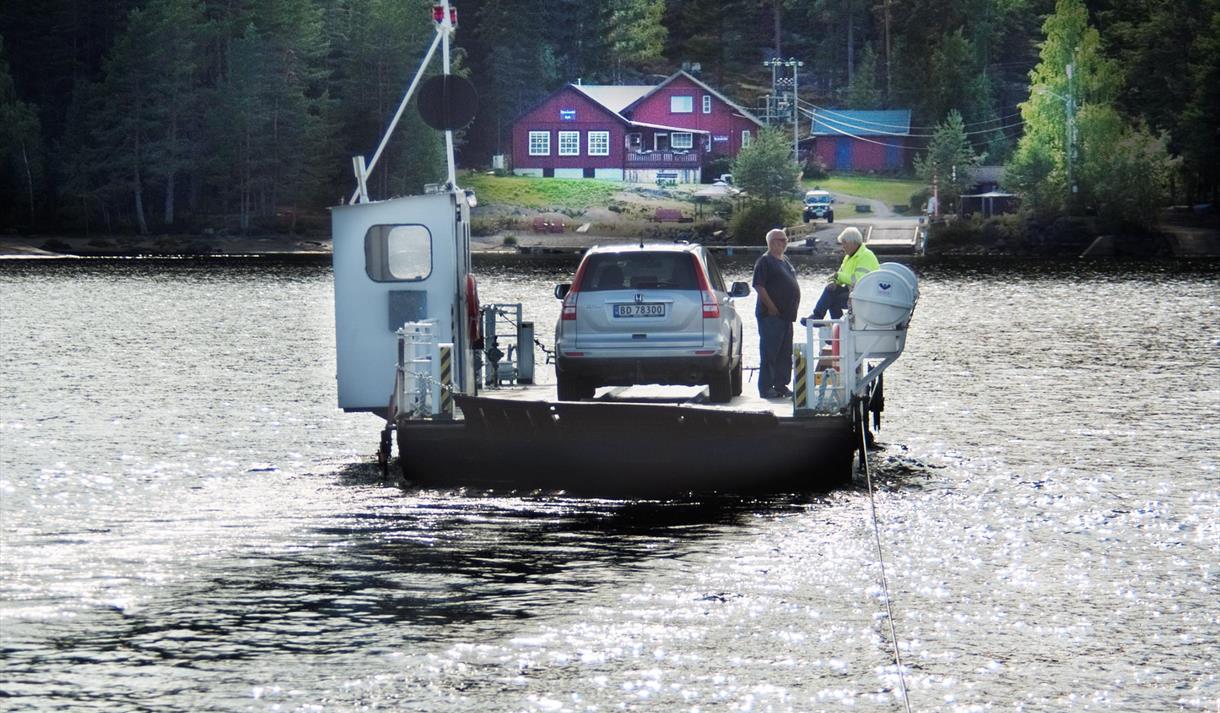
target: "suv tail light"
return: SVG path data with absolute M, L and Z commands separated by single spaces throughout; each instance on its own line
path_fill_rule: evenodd
M 568 293 L 565 297 L 562 303 L 561 320 L 575 320 L 577 316 L 577 304 L 579 292 L 587 264 L 587 260 L 582 261 L 575 275 Z
M 699 289 L 702 296 L 702 309 L 704 318 L 720 318 L 720 313 L 719 304 L 715 294 L 711 289 L 707 279 L 706 272 L 703 266 L 696 255 L 692 254 L 691 258 L 694 262 L 695 269 L 698 280 Z

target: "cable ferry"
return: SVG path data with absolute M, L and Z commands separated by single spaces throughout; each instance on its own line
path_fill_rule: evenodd
M 658 377 L 667 387 L 620 375 L 596 383 L 559 371 L 555 383 L 538 383 L 533 324 L 518 304 L 479 304 L 470 251 L 470 212 L 475 196 L 457 186 L 451 132 L 471 120 L 473 108 L 460 103 L 473 92 L 449 72 L 449 41 L 455 18 L 446 1 L 435 17 L 437 35 L 371 162 L 353 158 L 357 186 L 350 201 L 332 210 L 338 405 L 346 412 L 373 412 L 385 418 L 377 457 L 388 473 L 395 441 L 402 480 L 415 486 L 545 490 L 598 495 L 674 495 L 692 493 L 774 493 L 824 490 L 851 481 L 855 453 L 865 448 L 870 413 L 876 426 L 884 406 L 880 376 L 901 354 L 918 295 L 916 275 L 899 263 L 887 263 L 861 280 L 853 290 L 850 311 L 838 320 L 811 321 L 798 331 L 793 357 L 795 381 L 790 399 L 766 399 L 742 392 L 740 336 L 729 327 L 727 356 L 702 384 L 672 376 Z M 416 196 L 371 201 L 366 181 L 439 44 L 445 71 L 424 84 L 419 105 L 426 122 L 445 133 L 449 181 Z M 599 293 L 607 319 L 640 322 L 665 315 L 657 300 L 644 300 L 640 285 L 623 284 L 618 291 Z M 710 325 L 715 307 L 749 292 L 746 285 L 712 288 L 720 273 L 693 274 L 704 321 Z M 575 310 L 581 274 L 555 293 Z M 560 353 L 561 363 L 572 364 L 579 351 Z M 699 250 L 674 251 L 689 256 L 699 265 Z

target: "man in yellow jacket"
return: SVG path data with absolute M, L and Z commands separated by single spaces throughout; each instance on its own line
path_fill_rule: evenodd
M 838 241 L 844 251 L 845 255 L 839 269 L 824 289 L 808 319 L 823 319 L 828 312 L 831 319 L 839 319 L 846 308 L 851 289 L 862 276 L 879 268 L 878 259 L 870 249 L 863 245 L 863 239 L 859 230 L 853 227 L 848 227 L 838 236 Z

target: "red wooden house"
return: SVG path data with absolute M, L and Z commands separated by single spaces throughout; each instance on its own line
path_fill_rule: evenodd
M 911 111 L 906 109 L 877 110 L 817 109 L 814 114 L 811 133 L 814 138 L 818 160 L 824 166 L 832 170 L 843 171 L 900 172 L 910 168 L 915 153 L 921 146 L 911 135 Z
M 632 182 L 699 182 L 706 162 L 718 157 L 735 157 L 742 146 L 747 144 L 763 124 L 743 108 L 685 71 L 679 71 L 658 85 L 634 86 L 567 84 L 513 122 L 512 161 L 513 172 L 523 175 L 602 178 Z

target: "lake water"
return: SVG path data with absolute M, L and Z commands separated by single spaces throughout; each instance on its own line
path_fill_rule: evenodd
M 549 495 L 404 490 L 381 484 L 373 460 L 380 420 L 335 410 L 331 275 L 327 264 L 257 260 L 0 261 L 0 707 L 6 710 L 901 711 L 866 489 L 848 488 L 821 496 L 699 502 L 586 500 Z M 1220 681 L 1220 265 L 942 264 L 920 266 L 922 294 L 905 354 L 887 376 L 887 415 L 872 462 L 893 611 L 913 709 L 921 711 L 1219 711 Z M 485 301 L 523 301 L 547 344 L 558 305 L 549 293 L 564 271 L 484 269 L 479 289 Z M 804 268 L 805 311 L 812 305 L 825 269 Z M 746 279 L 749 264 L 726 269 L 730 279 Z

